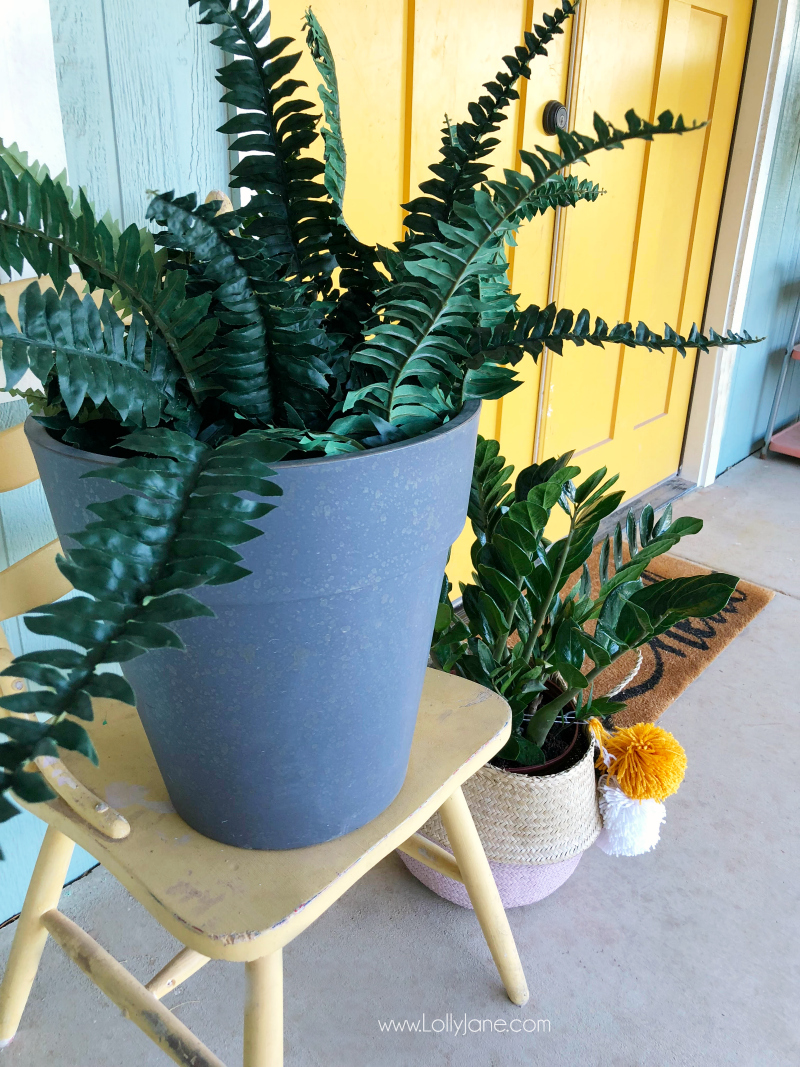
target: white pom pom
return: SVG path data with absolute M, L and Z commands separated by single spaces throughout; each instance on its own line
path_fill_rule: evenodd
M 651 850 L 658 842 L 660 834 L 660 825 L 665 818 L 666 811 L 663 803 L 650 799 L 639 801 L 629 798 L 614 781 L 604 776 L 599 784 L 599 805 L 604 827 L 595 843 L 606 853 L 615 856 L 635 856 Z

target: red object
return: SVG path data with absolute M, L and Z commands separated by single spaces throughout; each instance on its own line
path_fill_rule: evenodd
M 800 459 L 800 422 L 796 422 L 777 433 L 772 437 L 769 447 L 771 451 L 795 457 Z M 800 359 L 800 346 L 793 351 L 793 358 Z

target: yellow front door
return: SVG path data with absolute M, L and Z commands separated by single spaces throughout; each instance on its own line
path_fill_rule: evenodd
M 591 0 L 586 4 L 580 64 L 576 72 L 575 128 L 589 129 L 594 110 L 617 120 L 628 105 L 652 119 L 666 109 L 710 124 L 702 131 L 593 157 L 591 172 L 608 193 L 596 203 L 565 213 L 556 264 L 555 300 L 561 307 L 588 308 L 611 322 L 643 320 L 660 333 L 665 321 L 684 334 L 701 322 L 736 108 L 750 13 L 750 0 L 715 0 L 700 7 L 680 0 Z M 592 470 L 602 465 L 621 474 L 621 484 L 632 496 L 678 470 L 694 366 L 694 355 L 649 353 L 645 350 L 572 348 L 562 357 L 550 355 L 544 372 L 538 458 L 576 448 L 582 468 Z M 501 422 L 502 438 L 515 430 Z
M 542 110 L 547 100 L 569 98 L 572 127 L 592 134 L 593 111 L 621 126 L 628 107 L 651 120 L 667 108 L 691 120 L 711 120 L 704 131 L 592 156 L 592 165 L 575 171 L 600 183 L 606 192 L 596 203 L 549 214 L 525 226 L 511 257 L 512 288 L 522 304 L 555 302 L 577 312 L 584 307 L 610 322 L 642 319 L 660 333 L 665 321 L 685 334 L 702 316 L 748 33 L 752 0 L 710 0 L 701 7 L 679 0 L 582 0 L 576 24 L 533 64 L 533 77 L 510 112 L 491 160 L 498 168 L 517 165 L 519 147 L 556 144 L 542 132 Z M 445 115 L 457 122 L 522 36 L 553 4 L 544 0 L 316 0 L 313 9 L 328 34 L 337 63 L 348 164 L 345 215 L 361 239 L 390 243 L 401 235 L 400 201 L 410 199 L 436 159 Z M 620 485 L 633 496 L 678 470 L 695 357 L 566 344 L 563 357 L 548 352 L 536 367 L 528 357 L 518 366 L 525 384 L 500 402 L 485 404 L 480 432 L 500 439 L 502 453 L 517 467 L 573 448 L 586 472 L 604 465 L 621 474 Z M 306 0 L 273 0 L 273 34 L 299 36 Z M 451 578 L 468 577 L 467 536 L 454 549 Z M 320 80 L 306 55 L 298 68 L 313 90 Z

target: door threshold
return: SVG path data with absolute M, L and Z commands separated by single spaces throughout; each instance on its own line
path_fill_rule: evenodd
M 618 522 L 622 524 L 623 533 L 628 512 L 632 510 L 638 519 L 644 506 L 649 503 L 656 512 L 696 489 L 696 484 L 676 474 L 667 478 L 624 502 L 611 514 L 601 522 L 596 538 L 595 543 L 612 534 Z

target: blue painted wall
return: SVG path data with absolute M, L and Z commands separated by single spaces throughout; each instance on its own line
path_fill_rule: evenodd
M 226 137 L 216 132 L 227 116 L 219 97 L 222 90 L 214 77 L 224 55 L 209 42 L 218 32 L 215 27 L 197 25 L 199 7 L 189 8 L 185 0 L 50 0 L 56 69 L 70 184 L 86 188 L 100 215 L 108 211 L 124 225 L 142 225 L 152 191 L 198 192 L 201 200 L 213 189 L 227 190 L 229 167 Z
M 50 0 L 56 71 L 70 184 L 86 188 L 100 215 L 107 211 L 122 223 L 142 225 L 151 190 L 197 191 L 202 200 L 211 189 L 227 190 L 229 163 L 226 139 L 215 131 L 227 118 L 214 73 L 223 61 L 222 53 L 210 43 L 215 28 L 196 25 L 198 8 L 189 9 L 184 0 Z M 0 570 L 53 539 L 55 533 L 39 482 L 0 496 Z M 45 827 L 32 815 L 24 814 L 0 826 L 0 845 L 7 859 L 0 866 L 0 922 L 19 912 Z M 30 651 L 41 640 L 28 633 L 21 620 L 12 620 L 3 625 L 13 652 Z M 0 404 L 0 430 L 23 420 L 27 411 L 24 401 Z M 96 863 L 88 854 L 77 848 L 69 874 L 72 879 Z
M 40 482 L 0 495 L 0 570 L 52 540 L 55 533 Z M 0 825 L 0 846 L 5 858 L 0 865 L 0 922 L 19 912 L 45 830 L 44 824 L 34 816 L 24 813 Z M 15 619 L 2 624 L 14 655 L 42 646 L 48 639 L 36 637 L 25 630 L 21 619 Z M 0 431 L 22 422 L 27 414 L 27 402 L 20 400 L 0 405 Z M 76 847 L 68 875 L 68 882 L 95 865 L 96 861 L 82 849 Z M 51 645 L 58 643 L 49 639 Z
M 753 336 L 766 336 L 764 344 L 738 352 L 736 359 L 733 381 L 718 467 L 719 474 L 762 446 L 783 356 L 800 292 L 800 43 L 795 31 L 793 54 L 790 60 L 775 147 L 745 309 L 743 325 Z M 776 428 L 800 419 L 800 362 L 791 361 Z

